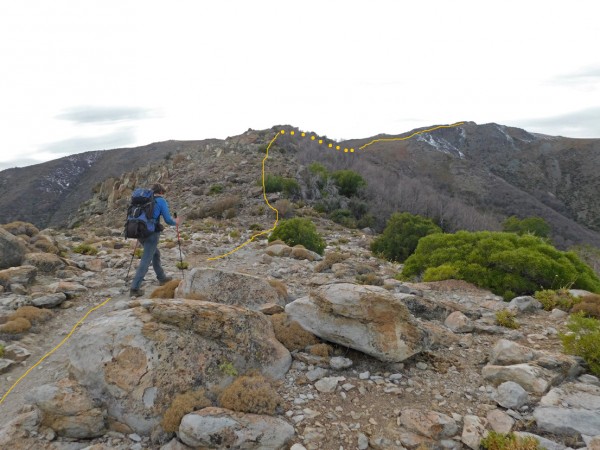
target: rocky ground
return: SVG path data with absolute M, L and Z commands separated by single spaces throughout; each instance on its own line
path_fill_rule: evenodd
M 508 306 L 501 298 L 463 282 L 401 283 L 392 278 L 400 267 L 372 257 L 368 249 L 369 235 L 315 219 L 328 243 L 326 253 L 346 254 L 347 258 L 326 269 L 318 256 L 257 240 L 224 259 L 208 260 L 243 244 L 244 235 L 232 239 L 230 230 L 244 228 L 234 217 L 223 227 L 210 220 L 203 221 L 204 232 L 191 225 L 182 227 L 181 256 L 174 229 L 165 230 L 161 244 L 164 266 L 174 278 L 185 278 L 179 289 L 193 289 L 204 272 L 193 272 L 190 268 L 214 268 L 210 274 L 237 273 L 225 296 L 223 277 L 203 294 L 227 297 L 233 305 L 250 292 L 244 274 L 282 282 L 287 289 L 287 297 L 273 300 L 269 314 L 285 309 L 289 316 L 320 336 L 331 334 L 331 310 L 346 321 L 327 339 L 334 352 L 329 356 L 318 356 L 305 349 L 292 351 L 288 363 L 279 344 L 259 335 L 263 314 L 252 311 L 236 325 L 236 333 L 273 346 L 265 366 L 280 378 L 277 390 L 284 401 L 277 411 L 277 423 L 243 414 L 235 420 L 257 421 L 288 436 L 283 448 L 330 449 L 477 448 L 486 430 L 528 432 L 539 436 L 545 448 L 600 448 L 600 380 L 588 374 L 581 360 L 562 354 L 558 333 L 565 331 L 567 314 L 559 310 L 545 311 L 531 298 L 521 298 L 510 303 L 521 327 L 513 330 L 495 325 L 495 312 Z M 4 288 L 0 293 L 1 323 L 19 306 L 37 304 L 52 312 L 50 319 L 20 334 L 0 334 L 6 352 L 0 380 L 0 392 L 3 396 L 33 365 L 62 342 L 90 308 L 111 299 L 92 313 L 62 345 L 22 379 L 0 404 L 3 419 L 0 434 L 1 448 L 62 449 L 148 449 L 225 448 L 226 437 L 210 446 L 193 443 L 195 430 L 172 434 L 143 432 L 148 414 L 132 403 L 149 372 L 156 383 L 142 392 L 145 405 L 147 391 L 162 383 L 172 387 L 177 369 L 177 360 L 172 360 L 172 373 L 159 364 L 171 354 L 189 362 L 210 351 L 248 368 L 256 364 L 248 355 L 258 350 L 255 343 L 244 350 L 235 335 L 208 341 L 192 353 L 193 335 L 199 322 L 186 322 L 186 314 L 206 314 L 193 304 L 148 298 L 157 285 L 151 269 L 145 281 L 146 296 L 130 300 L 125 279 L 133 248 L 119 236 L 120 230 L 109 230 L 101 238 L 88 231 L 45 232 L 67 254 L 51 267 L 37 260 L 0 273 Z M 139 417 L 139 427 L 95 397 L 92 359 L 109 347 L 110 356 L 94 370 L 106 370 L 105 377 L 114 380 L 111 402 Z M 135 379 L 137 354 L 119 360 L 122 349 L 147 348 L 138 340 L 152 332 L 154 342 L 175 343 L 165 354 L 147 356 L 149 362 Z M 376 295 L 380 310 L 367 312 L 375 316 L 357 317 L 354 306 L 329 289 L 333 285 L 357 295 Z M 230 448 L 270 448 L 248 424 L 243 430 L 248 442 Z M 394 347 L 399 328 L 385 317 L 394 314 L 404 315 L 403 347 Z M 369 273 L 385 282 L 384 288 L 357 285 L 357 275 Z M 73 247 L 87 241 L 100 251 L 95 256 L 73 253 Z M 209 312 L 223 314 L 222 330 L 238 318 L 226 307 Z M 374 321 L 382 327 L 354 333 L 342 328 L 352 321 L 352 328 Z M 181 273 L 174 266 L 182 257 L 191 267 Z M 65 413 L 68 402 L 91 404 Z M 307 311 L 316 321 L 304 323 L 298 311 Z M 75 377 L 81 386 L 60 384 Z M 230 413 L 209 410 L 213 419 Z M 367 332 L 371 342 L 358 342 Z M 105 368 L 114 363 L 118 374 Z M 313 310 L 295 309 L 304 303 Z M 93 431 L 99 419 L 101 431 Z M 224 379 L 203 381 L 221 383 Z

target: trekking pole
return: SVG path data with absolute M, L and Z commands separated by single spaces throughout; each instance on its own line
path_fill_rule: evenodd
M 176 228 L 177 238 L 180 256 L 180 269 L 182 272 L 182 279 L 184 279 L 184 267 L 183 263 L 181 245 L 179 229 L 177 219 L 176 222 Z M 173 215 L 176 220 L 177 218 L 177 213 L 175 212 L 174 211 Z
M 133 260 L 135 256 L 135 252 L 136 252 L 139 241 L 137 239 L 136 242 L 132 255 L 130 263 L 125 280 L 125 282 L 128 282 L 128 277 L 132 264 Z

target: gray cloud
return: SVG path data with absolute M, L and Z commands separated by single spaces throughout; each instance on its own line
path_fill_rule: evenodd
M 133 121 L 146 119 L 156 117 L 156 113 L 153 109 L 133 107 L 114 107 L 86 106 L 82 105 L 66 109 L 55 117 L 56 118 L 73 122 L 79 124 L 104 123 L 109 123 L 127 121 Z
M 135 143 L 135 135 L 133 127 L 124 127 L 112 132 L 101 136 L 85 137 L 76 137 L 46 144 L 40 148 L 40 152 L 46 152 L 58 154 L 62 156 L 92 150 L 98 150 L 120 148 Z
M 554 77 L 553 80 L 556 83 L 591 83 L 600 81 L 600 64 L 595 66 L 589 66 L 574 72 L 568 73 Z
M 552 135 L 558 135 L 570 137 L 589 138 L 600 138 L 600 107 L 593 107 L 561 115 L 539 118 L 512 121 L 512 124 L 526 129 L 532 132 L 537 132 Z

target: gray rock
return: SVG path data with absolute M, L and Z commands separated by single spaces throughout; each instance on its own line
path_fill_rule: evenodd
M 160 447 L 160 450 L 189 450 L 192 448 L 182 443 L 174 437 L 170 442 Z
M 67 298 L 66 294 L 59 292 L 60 293 L 51 294 L 35 298 L 31 302 L 33 306 L 44 308 L 52 308 L 58 306 L 66 300 Z
M 507 381 L 500 384 L 498 387 L 495 401 L 501 406 L 508 409 L 518 409 L 528 402 L 529 398 L 527 391 L 517 383 L 511 381 Z
M 577 408 L 568 409 L 563 408 L 539 406 L 534 410 L 533 415 L 539 430 L 562 436 L 573 436 L 577 437 L 582 434 L 593 436 L 600 435 L 600 412 Z
M 410 409 L 406 409 L 401 412 L 400 422 L 407 430 L 415 432 L 423 436 L 436 440 L 454 437 L 458 432 L 458 427 L 455 421 L 450 417 L 442 413 L 430 410 Z
M 0 228 L 0 269 L 5 269 L 21 265 L 22 262 L 27 251 L 25 244 L 18 238 L 7 231 L 3 228 Z
M 548 439 L 529 432 L 524 432 L 516 431 L 515 434 L 519 437 L 533 437 L 539 441 L 541 447 L 547 450 L 564 450 L 567 448 L 564 444 L 555 442 Z
M 460 311 L 456 311 L 452 313 L 445 319 L 444 324 L 447 327 L 452 331 L 458 333 L 468 333 L 474 330 L 473 322 Z
M 487 420 L 473 415 L 465 415 L 463 419 L 463 428 L 461 437 L 461 441 L 468 447 L 474 450 L 478 450 L 480 446 L 480 442 L 486 432 Z
M 568 313 L 558 308 L 554 308 L 551 312 L 550 317 L 554 319 L 562 319 L 567 317 L 568 315 Z
M 369 440 L 367 436 L 363 433 L 359 432 L 358 435 L 358 449 L 361 450 L 366 450 L 369 446 Z
M 527 312 L 532 312 L 542 309 L 542 304 L 538 300 L 531 296 L 519 296 L 521 297 L 516 297 L 511 300 L 508 305 L 508 309 L 518 312 L 522 313 Z
M 316 381 L 325 377 L 329 374 L 329 370 L 328 370 L 324 368 L 318 367 L 314 369 L 307 372 L 306 375 L 307 379 L 312 382 Z
M 505 339 L 499 339 L 496 343 L 491 352 L 490 357 L 490 364 L 495 365 L 508 365 L 524 363 L 528 362 L 534 359 L 535 354 L 533 350 L 527 347 Z
M 345 381 L 345 377 L 325 377 L 318 380 L 315 384 L 315 388 L 320 392 L 325 393 L 329 393 L 335 391 L 339 381 Z
M 254 310 L 258 310 L 266 303 L 285 305 L 285 301 L 280 298 L 276 290 L 263 278 L 246 274 L 210 268 L 193 268 L 177 288 L 175 293 L 176 297 L 184 298 L 190 294 L 200 294 L 208 301 L 222 304 L 242 306 Z
M 15 363 L 13 360 L 4 358 L 0 358 L 0 374 L 2 374 L 8 372 Z
M 31 354 L 27 349 L 23 347 L 16 344 L 12 344 L 5 347 L 4 352 L 5 357 L 12 360 L 16 362 L 20 362 L 26 360 Z
M 338 356 L 330 358 L 330 367 L 335 370 L 340 370 L 348 368 L 352 366 L 353 365 L 353 361 L 348 358 Z
M 496 432 L 501 433 L 509 433 L 514 425 L 515 421 L 514 419 L 504 412 L 497 409 L 495 409 L 488 412 L 486 416 L 490 428 Z
M 386 289 L 375 286 L 364 286 L 345 283 L 323 285 L 311 292 L 311 297 L 303 297 L 286 305 L 286 313 L 304 328 L 323 339 L 356 349 L 386 362 L 399 362 L 415 354 L 428 348 L 429 342 L 428 334 L 411 315 L 401 298 L 402 294 L 391 295 Z
M 279 418 L 262 415 L 238 413 L 220 408 L 210 407 L 185 415 L 182 420 L 179 429 L 179 438 L 186 444 L 192 447 L 260 449 L 271 449 L 275 450 L 282 449 L 295 435 L 294 429 L 290 424 Z M 219 447 L 214 447 L 217 442 Z
M 498 385 L 506 381 L 513 381 L 529 392 L 538 394 L 542 394 L 546 392 L 552 384 L 556 383 L 562 376 L 542 367 L 529 364 L 514 364 L 516 365 L 504 366 L 487 365 L 482 370 L 482 375 L 486 380 Z
M 0 270 L 0 282 L 5 288 L 13 285 L 17 285 L 30 286 L 35 279 L 37 275 L 37 268 L 33 266 L 27 265 L 16 267 L 11 267 L 7 269 Z
M 568 382 L 570 383 L 564 383 L 559 386 L 552 389 L 540 400 L 540 406 L 567 406 L 571 408 L 578 408 L 598 411 L 600 415 L 600 387 L 589 384 Z

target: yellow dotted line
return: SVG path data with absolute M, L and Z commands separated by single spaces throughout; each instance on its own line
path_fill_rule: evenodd
M 105 299 L 105 301 L 98 305 L 89 309 L 87 313 L 75 324 L 68 335 L 55 347 L 50 351 L 43 356 L 39 361 L 26 371 L 10 388 L 2 397 L 0 400 L 0 404 L 4 402 L 5 399 L 8 395 L 27 375 L 43 361 L 52 354 L 66 342 L 72 335 L 75 331 L 78 326 L 87 318 L 90 313 L 103 306 L 111 300 L 111 298 Z
M 266 154 L 262 161 L 262 176 L 263 198 L 268 207 L 272 209 L 276 214 L 276 218 L 272 228 L 253 235 L 245 242 L 224 254 L 213 257 L 207 258 L 208 262 L 226 257 L 236 252 L 247 245 L 252 242 L 258 237 L 269 233 L 275 229 L 279 220 L 279 211 L 269 203 L 266 195 L 265 182 L 265 162 L 268 158 L 269 150 L 278 137 L 285 134 L 287 130 L 279 130 L 275 135 L 266 148 Z M 464 121 L 450 125 L 437 126 L 426 130 L 423 130 L 413 133 L 409 136 L 401 138 L 388 138 L 376 139 L 360 147 L 359 151 L 374 143 L 386 141 L 398 141 L 410 139 L 416 135 L 428 132 L 442 128 L 447 128 L 456 127 L 464 124 Z M 317 141 L 320 145 L 325 144 L 325 141 L 314 133 L 300 132 L 300 137 L 310 137 L 310 141 Z M 342 151 L 342 147 L 332 142 L 326 143 L 328 148 L 335 148 L 336 151 Z M 343 147 L 343 153 L 355 153 L 355 148 Z M 297 133 L 292 129 L 289 134 L 294 137 Z

